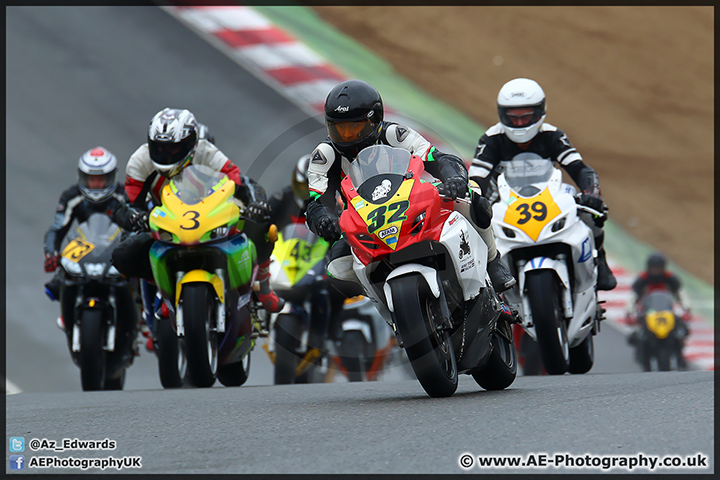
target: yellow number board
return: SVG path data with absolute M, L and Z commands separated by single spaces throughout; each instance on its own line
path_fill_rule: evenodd
M 560 209 L 547 188 L 539 194 L 530 198 L 522 198 L 513 193 L 508 201 L 508 207 L 504 219 L 505 223 L 515 226 L 524 232 L 535 242 L 544 227 L 561 213 Z
M 394 250 L 397 248 L 398 240 L 403 221 L 408 218 L 404 215 L 409 207 L 409 197 L 415 180 L 405 180 L 396 193 L 385 202 L 381 204 L 370 203 L 359 196 L 354 197 L 351 201 L 352 205 L 367 225 L 368 234 L 375 235 L 389 247 Z
M 68 243 L 62 252 L 62 256 L 74 262 L 78 262 L 82 258 L 92 251 L 94 249 L 94 245 L 80 238 L 76 238 Z
M 673 329 L 675 325 L 675 315 L 670 311 L 655 311 L 653 312 L 648 312 L 645 317 L 647 328 L 656 335 L 658 339 L 665 339 Z

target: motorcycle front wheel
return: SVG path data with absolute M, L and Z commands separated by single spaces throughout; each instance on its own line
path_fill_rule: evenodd
M 105 382 L 105 364 L 106 356 L 104 347 L 105 343 L 105 335 L 104 320 L 100 309 L 88 309 L 81 312 L 80 325 L 80 341 L 79 364 L 81 372 L 81 383 L 83 391 L 91 391 L 102 390 Z
M 362 382 L 365 378 L 365 365 L 366 361 L 364 352 L 366 351 L 367 342 L 362 332 L 356 330 L 344 331 L 338 350 L 341 362 L 347 372 L 347 377 L 350 382 Z
M 458 373 L 455 355 L 449 334 L 446 330 L 441 330 L 437 327 L 442 324 L 439 302 L 433 295 L 422 276 L 418 275 L 403 276 L 390 280 L 394 309 L 393 315 L 400 336 L 416 377 L 427 394 L 432 397 L 447 397 L 453 395 L 458 386 Z
M 569 348 L 566 323 L 560 307 L 559 294 L 555 275 L 547 270 L 529 271 L 526 278 L 527 294 L 540 350 L 546 372 L 552 375 L 560 375 L 568 372 L 569 358 Z
M 211 387 L 215 382 L 217 374 L 218 356 L 218 350 L 217 333 L 212 330 L 213 315 L 216 310 L 216 300 L 210 284 L 197 282 L 185 284 L 182 290 L 182 303 L 185 332 L 185 342 L 189 377 L 191 382 L 194 386 L 204 388 Z

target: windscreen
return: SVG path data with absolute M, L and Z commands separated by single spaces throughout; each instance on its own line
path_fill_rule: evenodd
M 404 149 L 382 145 L 373 145 L 362 150 L 351 164 L 349 174 L 352 184 L 357 188 L 361 186 L 367 179 L 380 174 L 405 174 L 409 167 L 411 156 L 410 152 Z
M 184 169 L 177 175 L 172 178 L 171 183 L 171 187 L 173 191 L 184 204 L 191 205 L 196 204 L 212 194 L 215 190 L 217 185 L 227 176 L 223 173 L 214 170 L 204 165 L 190 165 Z

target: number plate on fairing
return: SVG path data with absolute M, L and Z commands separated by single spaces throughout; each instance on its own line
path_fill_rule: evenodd
M 389 247 L 394 250 L 396 249 L 400 231 L 403 223 L 407 218 L 404 214 L 409 207 L 409 199 L 410 193 L 414 184 L 414 180 L 406 180 L 400 187 L 396 193 L 386 202 L 382 204 L 372 204 L 365 200 L 359 195 L 350 200 L 354 208 L 366 224 L 368 233 L 376 235 L 381 240 Z
M 561 213 L 561 211 L 550 193 L 548 187 L 539 194 L 530 198 L 526 198 L 518 197 L 513 191 L 508 201 L 508 207 L 503 221 L 518 228 L 524 232 L 535 242 L 543 228 Z
M 92 251 L 95 245 L 80 238 L 76 238 L 68 243 L 62 252 L 62 256 L 74 262 L 77 262 Z

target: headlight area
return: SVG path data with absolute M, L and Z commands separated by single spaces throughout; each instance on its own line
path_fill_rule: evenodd
M 61 257 L 61 265 L 69 274 L 74 275 L 83 275 L 82 267 L 77 263 L 65 257 Z

